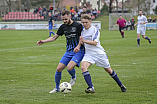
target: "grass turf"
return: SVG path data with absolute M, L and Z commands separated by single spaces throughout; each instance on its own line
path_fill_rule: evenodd
M 87 88 L 87 86 L 81 73 L 82 73 L 80 68 L 76 68 L 77 78 L 76 84 L 73 87 L 71 93 L 65 95 L 61 93 L 49 94 L 48 92 L 55 87 L 54 77 L 56 68 L 58 63 L 65 51 L 65 37 L 63 36 L 58 38 L 55 42 L 51 43 L 47 43 L 39 47 L 35 45 L 38 40 L 48 38 L 48 31 L 42 30 L 30 31 L 0 30 L 0 72 L 0 104 L 75 104 L 129 104 L 155 104 L 157 101 L 157 85 L 156 81 L 157 69 L 157 31 L 150 30 L 146 32 L 147 36 L 151 38 L 153 44 L 149 44 L 147 40 L 141 38 L 141 46 L 136 48 L 136 31 L 125 31 L 125 37 L 126 38 L 122 39 L 118 31 L 111 31 L 101 30 L 101 39 L 100 37 L 101 44 L 105 49 L 110 61 L 112 69 L 117 73 L 120 79 L 124 84 L 127 88 L 127 92 L 123 94 L 115 82 L 102 68 L 95 65 L 90 67 L 89 69 L 96 92 L 95 94 L 87 94 L 83 91 Z M 65 68 L 62 74 L 62 78 L 61 82 L 70 81 L 70 76 Z

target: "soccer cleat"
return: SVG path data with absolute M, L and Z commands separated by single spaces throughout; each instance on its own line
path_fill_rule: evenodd
M 121 90 L 122 92 L 126 92 L 127 91 L 125 86 L 123 85 L 121 85 Z
M 150 39 L 148 40 L 151 45 L 151 40 Z
M 72 87 L 75 83 L 76 79 L 76 77 L 72 79 L 71 77 L 70 83 Z
M 87 93 L 95 93 L 95 92 L 94 88 L 89 87 L 84 91 Z
M 121 37 L 124 38 L 124 36 Z
M 138 48 L 140 45 L 137 45 Z
M 55 93 L 59 92 L 59 89 L 54 88 L 53 90 L 48 93 Z

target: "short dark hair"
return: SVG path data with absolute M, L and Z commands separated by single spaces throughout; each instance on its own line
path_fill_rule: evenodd
M 85 6 L 82 8 L 87 8 L 87 6 Z
M 143 14 L 143 11 L 141 10 L 138 11 L 142 11 Z
M 91 16 L 88 14 L 83 14 L 81 17 L 81 19 L 85 19 L 92 20 Z
M 69 15 L 71 13 L 69 11 L 65 10 L 66 11 L 62 11 L 62 16 L 67 15 L 65 14 Z

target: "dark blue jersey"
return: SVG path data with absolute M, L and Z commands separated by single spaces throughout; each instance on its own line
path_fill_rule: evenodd
M 53 17 L 52 16 L 48 18 L 49 25 L 50 24 L 52 24 Z
M 66 46 L 66 51 L 72 51 L 73 53 L 74 48 L 77 46 L 79 42 L 79 38 L 81 35 L 82 30 L 83 26 L 79 23 L 78 22 L 74 22 L 70 25 L 68 25 L 62 24 L 59 28 L 57 32 L 58 35 L 62 36 L 64 34 L 66 38 L 67 45 Z M 81 46 L 80 51 L 84 51 L 84 46 Z

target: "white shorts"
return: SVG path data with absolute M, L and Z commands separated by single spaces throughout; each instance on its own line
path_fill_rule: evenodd
M 146 29 L 146 27 L 144 26 L 142 27 L 137 27 L 137 34 L 140 34 L 145 35 Z
M 110 66 L 109 61 L 107 55 L 108 54 L 94 54 L 96 55 L 92 54 L 94 55 L 85 54 L 82 60 L 83 61 L 81 62 L 86 61 L 92 64 L 93 66 L 96 62 L 96 65 L 104 68 L 109 68 Z

